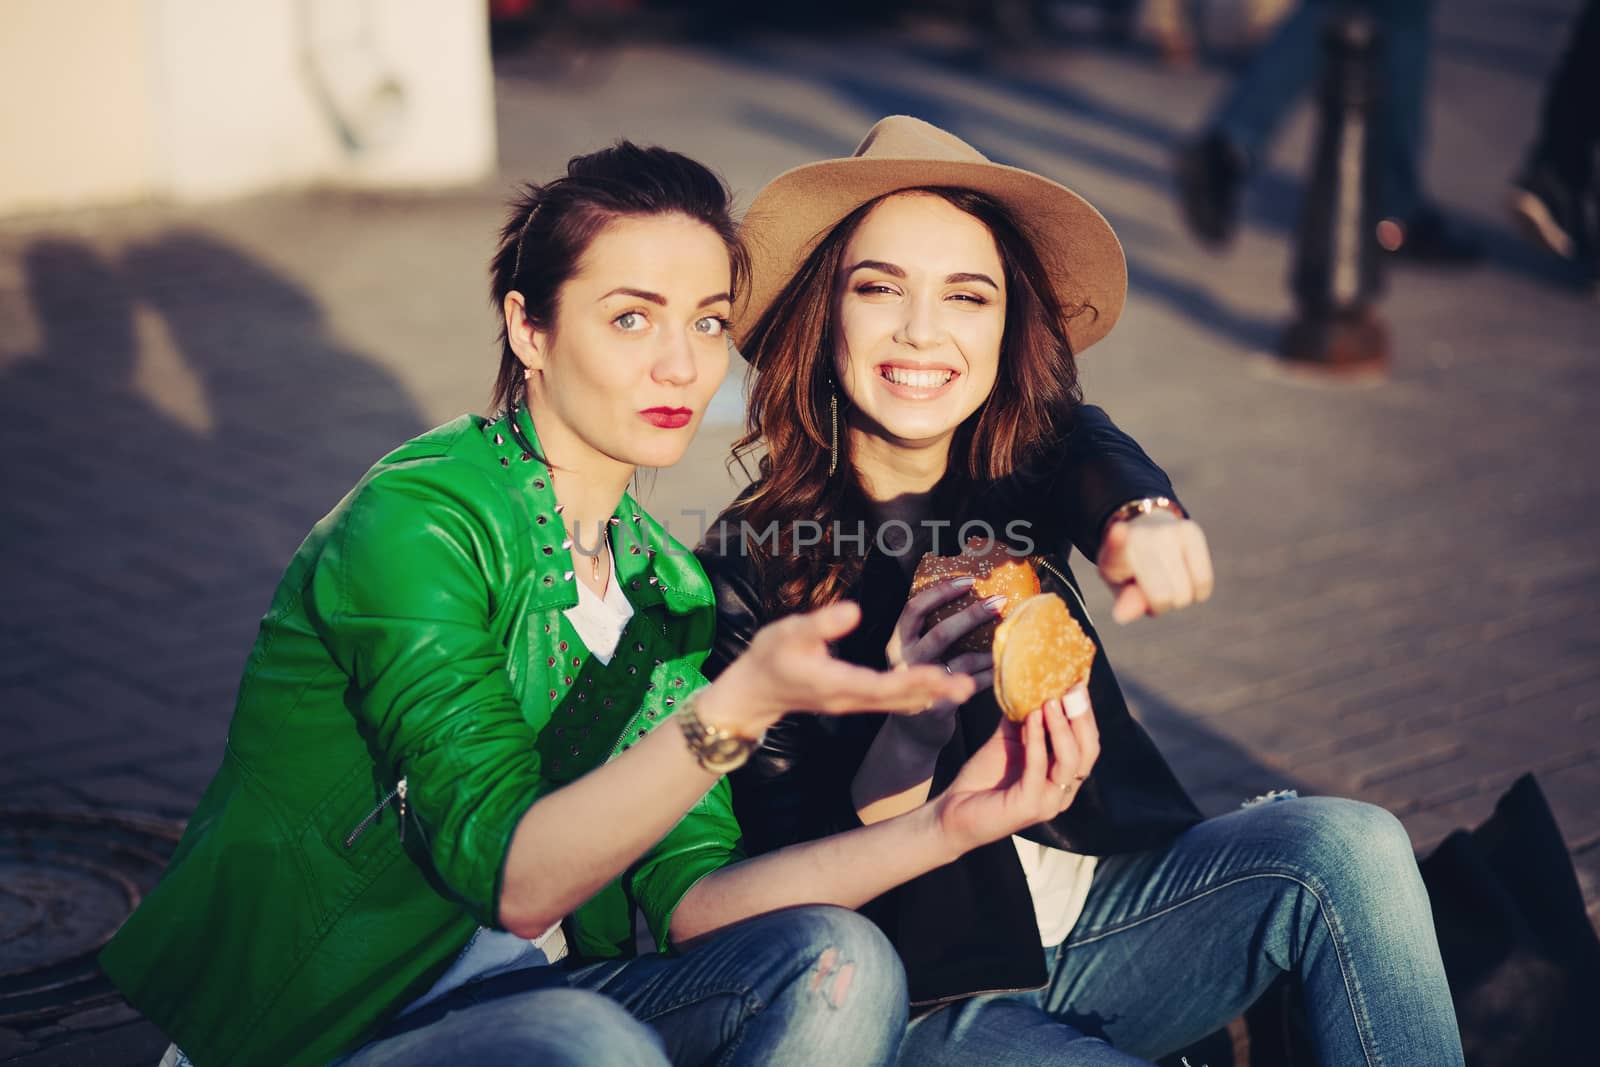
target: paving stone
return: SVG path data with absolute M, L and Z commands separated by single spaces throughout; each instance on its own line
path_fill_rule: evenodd
M 7 1060 L 38 1048 L 37 1043 L 26 1039 L 16 1031 L 8 1029 L 0 1028 L 0 1060 Z
M 71 1041 L 51 1043 L 8 1062 L 10 1067 L 152 1067 L 159 1062 L 169 1042 L 152 1024 L 141 1021 L 86 1035 L 74 1035 Z
M 142 768 L 122 769 L 83 775 L 73 786 L 89 806 L 186 818 L 198 800 L 198 794 L 166 783 Z
M 138 1012 L 124 1002 L 118 1002 L 60 1018 L 58 1025 L 68 1030 L 83 1031 L 96 1031 L 137 1021 L 141 1018 Z
M 1600 758 L 1590 758 L 1538 774 L 1539 781 L 1565 837 L 1576 850 L 1590 850 L 1600 843 L 1600 771 Z

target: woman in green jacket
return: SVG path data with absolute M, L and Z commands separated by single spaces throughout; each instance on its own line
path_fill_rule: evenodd
M 246 667 L 221 766 L 202 798 L 164 878 L 101 955 L 105 971 L 197 1064 L 630 1063 L 877 1063 L 892 1060 L 905 1022 L 905 982 L 893 950 L 853 909 L 892 886 L 1039 819 L 1060 800 L 1042 738 L 1016 783 L 929 804 L 873 827 L 744 862 L 724 774 L 747 758 L 768 726 L 790 709 L 915 711 L 972 693 L 973 680 L 930 665 L 885 674 L 833 660 L 827 646 L 855 626 L 857 609 L 845 604 L 768 626 L 713 686 L 700 675 L 716 619 L 710 586 L 697 561 L 624 491 L 637 466 L 667 466 L 681 457 L 728 365 L 727 319 L 745 272 L 724 186 L 707 169 L 675 153 L 625 144 L 571 161 L 566 176 L 527 191 L 506 224 L 491 272 L 504 340 L 494 419 L 463 415 L 384 457 L 308 536 L 281 579 Z M 660 952 L 633 958 L 634 908 L 643 914 Z

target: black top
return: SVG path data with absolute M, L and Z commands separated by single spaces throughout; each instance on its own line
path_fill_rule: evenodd
M 1049 459 L 964 501 L 947 501 L 938 518 L 951 520 L 952 535 L 967 521 L 982 520 L 1000 535 L 1019 519 L 1033 542 L 1042 589 L 1059 594 L 1097 647 L 1089 691 L 1102 739 L 1102 754 L 1070 809 L 1055 819 L 1022 832 L 1029 840 L 1081 853 L 1101 855 L 1153 847 L 1199 821 L 1199 813 L 1126 705 L 1066 561 L 1074 544 L 1093 558 L 1105 520 L 1122 504 L 1144 496 L 1175 496 L 1165 473 L 1097 407 L 1085 406 L 1078 413 L 1073 430 Z M 1021 864 L 1009 839 L 973 850 L 953 863 L 905 883 L 863 907 L 896 946 L 905 963 L 913 1005 L 927 1005 L 989 991 L 1037 988 L 1047 981 L 1037 926 Z M 733 778 L 735 808 L 749 852 L 756 854 L 860 826 L 849 792 L 883 715 L 826 716 L 794 712 L 769 730 L 763 747 Z M 698 553 L 717 591 L 717 641 L 704 673 L 713 678 L 741 653 L 767 617 L 759 596 L 754 564 L 738 541 L 738 523 L 716 523 Z M 840 642 L 835 652 L 850 662 L 883 670 L 886 645 L 909 593 L 911 577 L 870 539 L 859 581 L 848 593 L 863 609 L 862 625 Z M 937 761 L 932 794 L 946 788 L 968 757 L 992 735 L 1001 715 L 991 690 L 982 691 L 961 708 L 958 728 Z M 939 545 L 947 553 L 960 548 L 954 535 Z

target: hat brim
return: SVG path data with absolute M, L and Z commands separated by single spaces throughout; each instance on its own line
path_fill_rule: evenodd
M 740 229 L 751 259 L 751 281 L 734 317 L 736 343 L 742 346 L 757 321 L 827 233 L 860 205 L 897 191 L 921 187 L 959 187 L 987 195 L 1006 206 L 1035 248 L 1065 313 L 1063 327 L 1074 352 L 1079 354 L 1108 333 L 1121 314 L 1127 291 L 1127 265 L 1121 244 L 1104 216 L 1083 198 L 1060 184 L 1019 168 L 977 161 L 850 157 L 803 165 L 781 174 L 762 189 L 746 214 Z

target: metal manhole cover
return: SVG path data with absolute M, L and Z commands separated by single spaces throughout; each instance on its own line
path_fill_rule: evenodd
M 116 998 L 94 957 L 159 878 L 182 833 L 182 822 L 134 814 L 97 811 L 0 808 L 0 1027 L 19 1028 L 78 1012 Z

